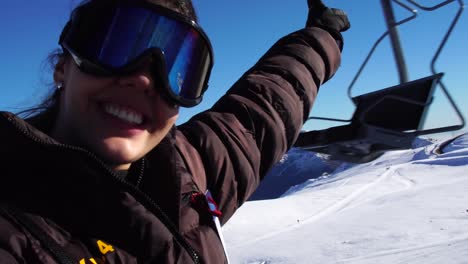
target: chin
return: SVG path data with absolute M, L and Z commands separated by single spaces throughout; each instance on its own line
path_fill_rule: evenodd
M 112 158 L 114 159 L 107 159 L 107 161 L 106 163 L 111 169 L 116 170 L 126 170 L 130 168 L 131 163 L 139 159 L 124 159 L 126 158 L 115 159 L 115 157 Z
M 136 152 L 131 149 L 125 148 L 121 148 L 115 149 L 109 148 L 111 149 L 104 149 L 98 153 L 109 166 L 114 169 L 128 169 L 128 168 L 132 162 L 134 162 L 139 159 L 145 155 L 140 155 Z

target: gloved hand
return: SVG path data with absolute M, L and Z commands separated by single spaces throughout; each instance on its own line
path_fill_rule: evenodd
M 333 35 L 336 35 L 336 33 L 343 32 L 350 28 L 350 23 L 347 16 L 345 12 L 339 9 L 332 8 L 328 8 L 321 0 L 308 0 L 308 5 L 309 9 L 308 18 L 306 23 L 306 27 L 319 27 L 328 31 Z

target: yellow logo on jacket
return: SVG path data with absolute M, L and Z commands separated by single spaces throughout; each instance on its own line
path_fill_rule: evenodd
M 102 255 L 102 259 L 89 258 L 88 260 L 84 258 L 79 261 L 79 264 L 85 264 L 89 263 L 94 264 L 102 264 L 106 262 L 105 259 L 105 255 L 109 253 L 114 251 L 114 249 L 112 246 L 112 245 L 106 243 L 100 240 L 97 240 L 97 246 Z

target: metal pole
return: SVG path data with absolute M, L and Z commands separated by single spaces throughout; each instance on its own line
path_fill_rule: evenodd
M 391 0 L 381 0 L 381 2 L 385 18 L 386 23 L 387 25 L 393 51 L 399 74 L 400 79 L 400 83 L 404 83 L 408 81 L 409 77 L 408 78 L 408 73 L 401 46 L 398 31 L 396 25 L 394 13 L 391 4 Z

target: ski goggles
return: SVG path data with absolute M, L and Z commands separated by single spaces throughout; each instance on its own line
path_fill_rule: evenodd
M 178 105 L 189 107 L 199 104 L 208 86 L 208 81 L 213 64 L 213 52 L 209 39 L 200 27 L 193 21 L 169 9 L 142 1 L 130 0 L 96 0 L 84 2 L 73 11 L 70 20 L 65 27 L 60 37 L 59 43 L 63 49 L 69 52 L 81 71 L 98 76 L 106 76 L 130 74 L 138 70 L 150 55 L 157 81 L 161 79 L 156 86 L 162 86 L 165 94 Z

